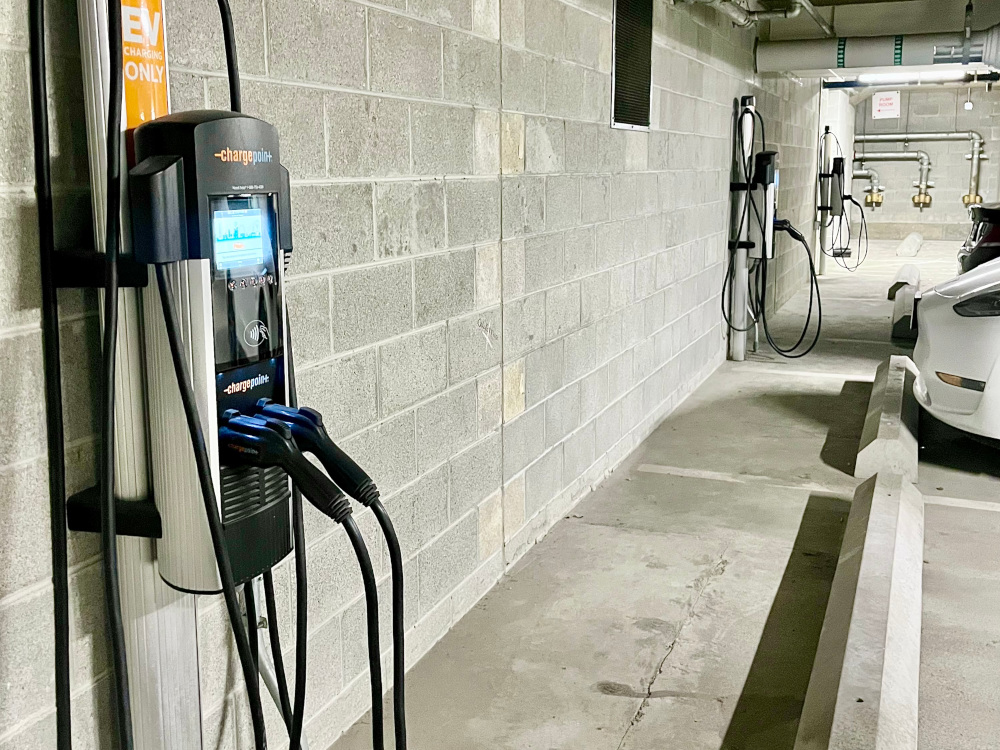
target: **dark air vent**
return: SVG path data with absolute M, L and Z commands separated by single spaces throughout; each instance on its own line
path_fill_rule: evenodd
M 614 64 L 612 77 L 613 105 L 612 125 L 616 127 L 635 128 L 649 128 L 653 0 L 615 0 L 614 27 Z

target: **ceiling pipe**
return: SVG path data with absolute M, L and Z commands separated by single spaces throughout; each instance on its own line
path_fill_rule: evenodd
M 834 28 L 820 13 L 810 0 L 796 0 L 797 6 L 801 7 L 813 20 L 819 26 L 825 37 L 830 38 L 836 37 L 836 33 Z
M 972 65 L 976 63 L 1000 69 L 1000 24 L 984 31 L 959 31 L 947 33 L 894 36 L 835 38 L 790 41 L 760 42 L 756 50 L 756 65 L 758 73 L 791 73 L 806 77 L 821 77 L 834 73 L 843 75 L 861 72 L 867 69 L 891 69 L 903 67 L 948 64 Z
M 818 13 L 809 0 L 792 0 L 791 6 L 784 10 L 767 10 L 751 11 L 746 9 L 732 0 L 671 0 L 672 3 L 697 4 L 710 6 L 729 18 L 735 26 L 746 28 L 763 21 L 789 19 L 797 17 L 804 9 L 811 14 Z
M 953 132 L 930 132 L 867 134 L 855 135 L 855 143 L 885 143 L 896 142 L 906 144 L 912 142 L 942 142 L 971 141 L 970 153 L 966 155 L 966 159 L 971 162 L 970 171 L 969 192 L 962 198 L 964 206 L 982 204 L 982 197 L 979 193 L 981 173 L 981 163 L 989 158 L 984 154 L 984 137 L 976 131 L 955 131 Z
M 855 168 L 852 174 L 852 178 L 856 180 L 862 180 L 867 179 L 870 185 L 864 189 L 866 194 L 865 199 L 865 203 L 866 207 L 877 208 L 882 205 L 884 188 L 880 183 L 879 173 L 873 167 L 869 166 L 865 168 Z
M 909 162 L 914 161 L 919 162 L 919 180 L 912 185 L 919 190 L 912 198 L 913 205 L 921 211 L 925 208 L 929 208 L 933 202 L 928 189 L 935 186 L 929 179 L 932 163 L 927 152 L 920 150 L 912 151 L 855 153 L 853 161 L 865 164 L 872 162 Z

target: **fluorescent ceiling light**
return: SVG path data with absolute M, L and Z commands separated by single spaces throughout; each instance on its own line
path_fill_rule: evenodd
M 921 83 L 961 81 L 970 73 L 964 70 L 946 69 L 940 70 L 919 72 L 913 71 L 905 71 L 882 73 L 867 73 L 859 75 L 857 80 L 862 84 L 871 85 L 884 85 L 912 83 Z

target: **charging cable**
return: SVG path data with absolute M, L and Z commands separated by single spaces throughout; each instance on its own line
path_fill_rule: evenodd
M 268 399 L 261 399 L 257 404 L 258 413 L 262 416 L 281 420 L 289 426 L 296 442 L 302 449 L 315 455 L 333 480 L 345 493 L 373 511 L 385 538 L 389 554 L 392 579 L 392 611 L 394 672 L 393 681 L 393 694 L 395 745 L 398 750 L 406 750 L 405 703 L 404 685 L 405 679 L 405 637 L 403 560 L 399 541 L 390 517 L 381 501 L 377 486 L 368 474 L 329 437 L 320 412 L 307 407 L 294 408 L 282 406 Z

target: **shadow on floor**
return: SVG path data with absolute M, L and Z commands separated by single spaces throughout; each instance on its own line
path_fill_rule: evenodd
M 811 393 L 793 394 L 768 394 L 765 398 L 773 408 L 807 418 L 815 423 L 827 426 L 827 437 L 820 454 L 821 459 L 826 465 L 853 477 L 859 443 L 871 394 L 872 383 L 865 381 L 848 381 L 844 382 L 840 393 L 836 396 Z
M 814 494 L 809 497 L 795 542 L 769 614 L 749 673 L 721 747 L 725 750 L 792 750 L 799 719 L 815 656 L 831 585 L 836 568 L 850 503 L 842 498 Z
M 983 475 L 1000 478 L 1000 441 L 976 437 L 948 425 L 921 409 L 919 427 L 919 461 L 972 474 Z

